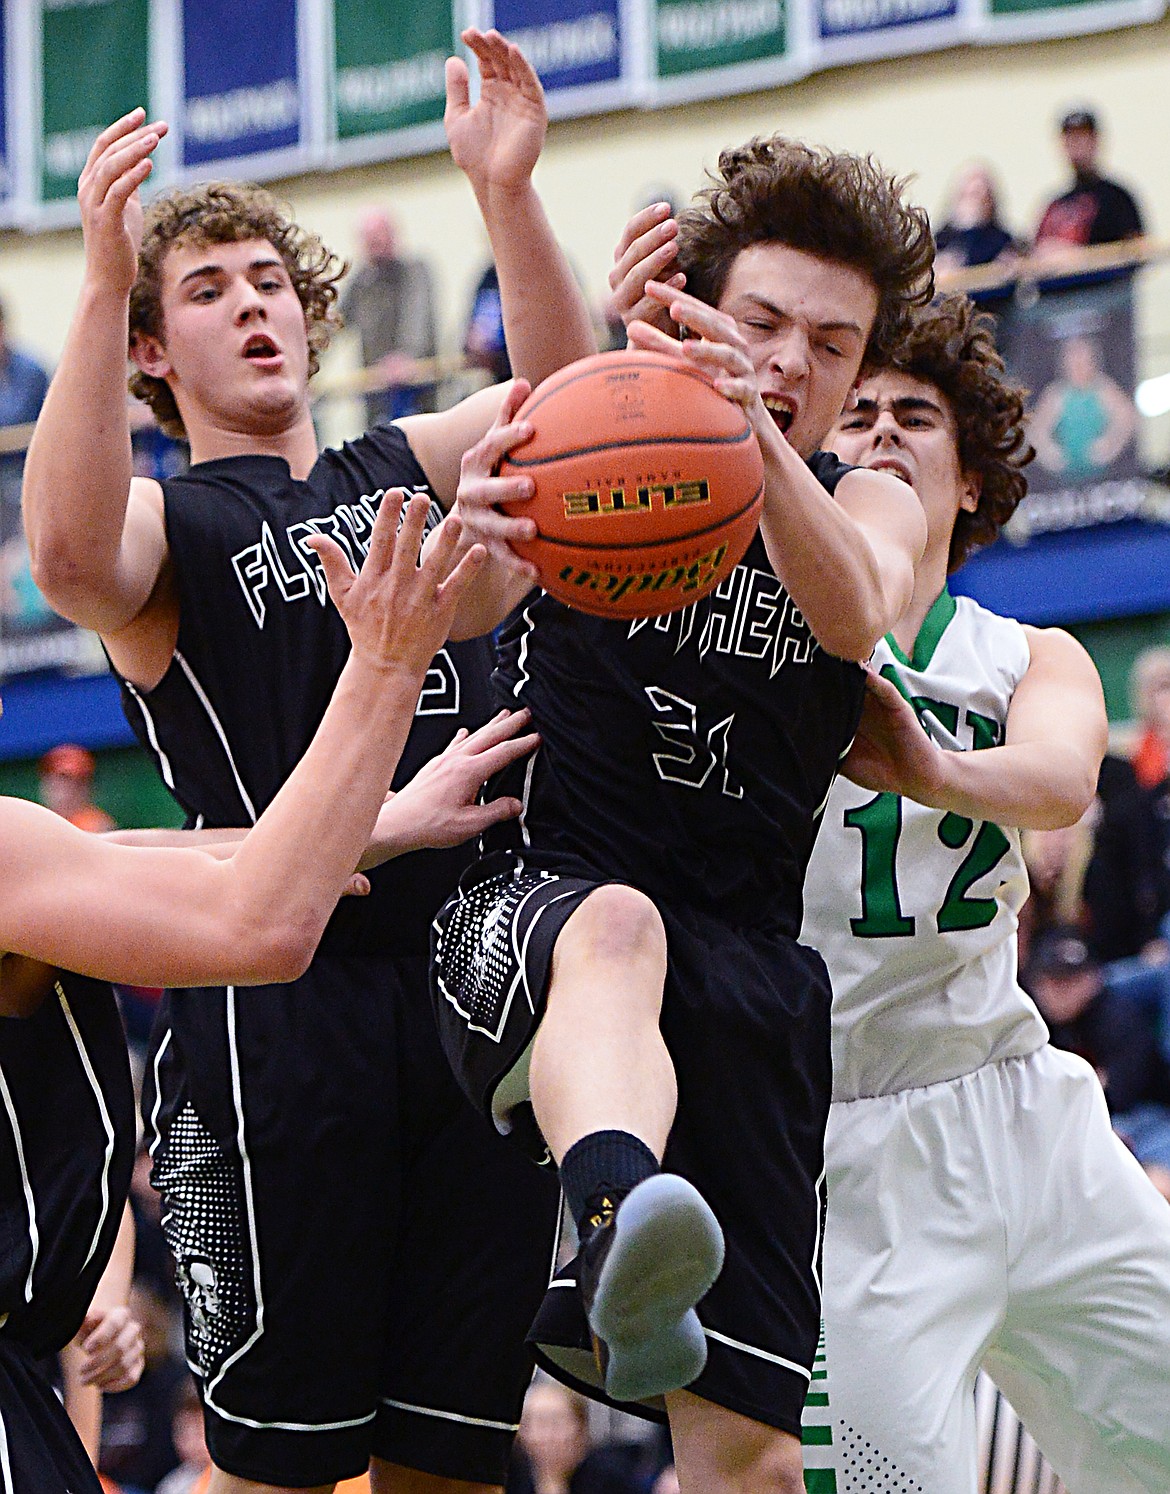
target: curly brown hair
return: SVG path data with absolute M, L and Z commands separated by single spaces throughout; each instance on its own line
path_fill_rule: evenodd
M 710 305 L 717 305 L 737 255 L 757 243 L 775 242 L 860 271 L 873 283 L 878 295 L 878 308 L 865 359 L 882 361 L 902 333 L 908 309 L 927 303 L 933 292 L 933 240 L 926 211 L 903 201 L 907 180 L 887 175 L 873 159 L 814 147 L 776 135 L 723 151 L 710 184 L 679 217 L 678 256 L 690 292 Z
M 900 345 L 890 355 L 887 366 L 933 386 L 944 396 L 953 414 L 957 428 L 959 461 L 963 472 L 979 477 L 981 486 L 978 506 L 973 512 L 959 511 L 952 537 L 948 566 L 952 573 L 976 550 L 993 541 L 1025 495 L 1028 485 L 1022 470 L 1036 455 L 1026 436 L 1024 409 L 1028 390 L 1008 378 L 994 340 L 995 319 L 979 311 L 966 295 L 948 293 L 914 315 Z
M 317 235 L 296 225 L 289 209 L 265 189 L 254 185 L 219 182 L 174 189 L 155 199 L 146 212 L 137 276 L 130 298 L 130 340 L 144 334 L 165 343 L 164 315 L 161 300 L 162 269 L 168 252 L 178 244 L 202 246 L 264 240 L 272 244 L 284 262 L 303 309 L 308 340 L 310 376 L 317 371 L 320 356 L 342 320 L 336 307 L 337 283 L 346 272 L 347 263 L 328 249 Z M 186 433 L 174 396 L 165 381 L 136 370 L 129 379 L 130 393 L 150 406 L 162 431 L 182 439 Z

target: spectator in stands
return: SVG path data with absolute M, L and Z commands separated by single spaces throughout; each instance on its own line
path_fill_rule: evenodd
M 192 1494 L 210 1466 L 210 1460 L 204 1434 L 202 1411 L 198 1393 L 192 1379 L 188 1377 L 181 1382 L 177 1392 L 171 1423 L 172 1441 L 181 1462 L 156 1485 L 155 1494 Z
M 1085 875 L 1093 850 L 1093 829 L 1097 814 L 1096 806 L 1091 806 L 1086 815 L 1072 826 L 1048 830 L 1024 830 L 1021 843 L 1029 880 L 1029 896 L 1020 911 L 1018 935 L 1020 969 L 1027 966 L 1032 945 L 1053 927 L 1073 925 L 1084 931 L 1089 918 L 1084 896 Z
M 95 764 L 94 756 L 83 747 L 68 742 L 53 748 L 42 757 L 39 764 L 39 795 L 41 803 L 80 829 L 93 832 L 104 832 L 115 828 L 115 821 L 93 801 L 92 793 Z
M 1170 969 L 1126 961 L 1103 967 L 1094 958 L 1080 929 L 1057 925 L 1033 945 L 1027 972 L 1027 984 L 1049 1027 L 1054 1045 L 1079 1054 L 1098 1069 L 1116 1132 L 1127 1142 L 1159 1191 L 1170 1201 L 1170 1053 L 1167 1042 L 1167 1022 L 1170 1018 Z
M 1130 676 L 1130 688 L 1133 711 L 1140 723 L 1140 734 L 1133 756 L 1134 771 L 1140 786 L 1148 790 L 1155 789 L 1170 773 L 1170 647 L 1162 646 L 1144 649 L 1134 661 Z
M 137 1279 L 130 1293 L 130 1309 L 144 1332 L 146 1365 L 141 1378 L 133 1388 L 106 1400 L 103 1418 L 100 1471 L 128 1491 L 151 1491 L 180 1462 L 172 1437 L 171 1417 L 178 1388 L 190 1373 L 173 1352 L 174 1315 L 154 1289 Z
M 990 169 L 984 163 L 972 162 L 962 168 L 956 179 L 943 222 L 936 232 L 936 274 L 996 263 L 1003 266 L 1006 274 L 1019 256 L 1019 248 L 1013 236 L 1001 220 L 998 190 Z
M 1130 762 L 1125 758 L 1109 754 L 1103 761 L 1099 776 L 1092 852 L 1084 878 L 1083 893 L 1088 942 L 1095 957 L 1103 963 L 1140 955 L 1153 960 L 1163 951 L 1158 928 L 1164 912 L 1157 826 L 1148 791 L 1141 787 Z
M 1036 255 L 1053 255 L 1073 247 L 1110 243 L 1136 237 L 1144 233 L 1142 214 L 1131 192 L 1099 171 L 1100 137 L 1096 113 L 1080 106 L 1067 111 L 1060 122 L 1061 147 L 1074 175 L 1073 184 L 1049 203 L 1042 216 L 1033 242 Z
M 433 278 L 424 260 L 403 256 L 395 223 L 384 209 L 370 208 L 359 221 L 359 235 L 364 263 L 350 275 L 339 306 L 347 324 L 357 330 L 363 368 L 376 370 L 388 387 L 366 394 L 367 424 L 435 410 L 436 388 L 432 382 L 420 382 L 420 361 L 433 359 L 436 352 L 436 326 Z
M 588 1401 L 570 1389 L 542 1375 L 533 1382 L 526 1397 L 505 1494 L 645 1494 L 646 1482 L 637 1472 L 637 1449 L 626 1450 L 615 1444 L 593 1448 L 591 1442 Z
M 512 378 L 511 366 L 505 344 L 502 309 L 497 270 L 493 260 L 484 270 L 474 292 L 464 338 L 463 351 L 472 364 L 489 372 L 494 382 L 501 382 Z
M 4 306 L 0 301 L 0 425 L 5 427 L 32 423 L 37 419 L 48 387 L 48 373 L 34 358 L 15 347 L 8 338 L 7 318 Z

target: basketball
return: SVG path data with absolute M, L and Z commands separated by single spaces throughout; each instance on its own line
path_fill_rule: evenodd
M 743 408 L 720 395 L 705 378 L 665 354 L 619 351 L 587 357 L 561 370 L 534 389 L 516 417 L 532 424 L 535 437 L 503 460 L 501 475 L 527 474 L 535 480 L 536 495 L 526 502 L 501 505 L 506 512 L 535 519 L 538 536 L 513 548 L 539 568 L 541 586 L 559 600 L 582 611 L 610 618 L 635 618 L 672 612 L 704 596 L 739 563 L 757 529 L 763 498 L 763 463 L 753 428 Z

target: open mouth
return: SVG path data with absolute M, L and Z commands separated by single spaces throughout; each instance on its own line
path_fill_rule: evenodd
M 248 359 L 256 360 L 271 359 L 279 356 L 279 351 L 275 343 L 270 338 L 263 334 L 256 334 L 249 338 L 243 347 L 243 356 Z
M 908 485 L 913 486 L 911 475 L 907 467 L 896 459 L 885 458 L 870 464 L 872 470 L 886 471 Z
M 774 396 L 763 395 L 762 399 L 765 406 L 782 433 L 786 434 L 794 422 L 796 410 L 794 402 Z

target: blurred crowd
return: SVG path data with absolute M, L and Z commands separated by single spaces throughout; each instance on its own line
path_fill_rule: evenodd
M 1104 760 L 1094 805 L 1082 820 L 1068 829 L 1025 833 L 1024 846 L 1031 891 L 1020 920 L 1020 964 L 1022 979 L 1048 1023 L 1054 1044 L 1084 1056 L 1099 1071 L 1117 1135 L 1130 1147 L 1163 1195 L 1170 1201 L 1170 647 L 1154 647 L 1139 654 L 1130 673 L 1136 732 L 1129 755 L 1111 754 Z

